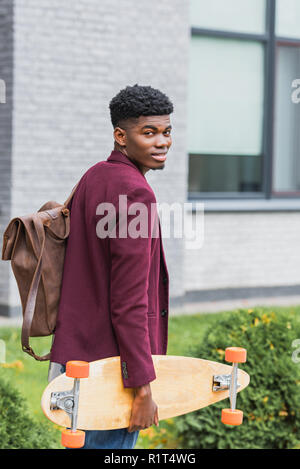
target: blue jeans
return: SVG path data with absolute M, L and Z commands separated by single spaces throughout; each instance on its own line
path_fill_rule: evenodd
M 80 449 L 133 449 L 136 443 L 138 437 L 139 431 L 129 433 L 126 427 L 122 429 L 108 430 L 91 430 L 85 431 L 85 445 Z
M 129 433 L 126 427 L 121 429 L 107 430 L 85 430 L 85 445 L 81 449 L 134 449 L 139 433 L 139 431 Z M 61 365 L 61 373 L 65 373 L 65 365 Z

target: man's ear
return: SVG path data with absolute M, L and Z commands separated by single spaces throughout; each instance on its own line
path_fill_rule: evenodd
M 119 127 L 116 127 L 114 130 L 114 138 L 117 143 L 121 146 L 123 147 L 126 146 L 127 140 L 126 135 L 126 131 L 123 129 Z

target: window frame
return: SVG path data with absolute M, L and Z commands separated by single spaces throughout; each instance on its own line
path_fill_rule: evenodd
M 217 192 L 192 192 L 188 191 L 188 200 L 192 201 L 202 200 L 213 201 L 228 201 L 228 207 L 230 210 L 230 201 L 234 203 L 239 200 L 253 200 L 255 209 L 259 208 L 258 200 L 262 201 L 263 210 L 266 210 L 265 201 L 268 200 L 289 199 L 293 201 L 300 198 L 300 192 L 294 192 L 280 193 L 273 191 L 273 167 L 275 100 L 276 59 L 277 47 L 281 45 L 300 47 L 300 39 L 276 36 L 276 0 L 266 0 L 265 33 L 261 34 L 257 33 L 246 33 L 223 30 L 218 30 L 195 27 L 191 27 L 191 37 L 209 37 L 227 39 L 236 39 L 248 41 L 255 41 L 261 43 L 264 47 L 264 71 L 263 90 L 264 96 L 263 109 L 262 150 L 261 156 L 262 160 L 262 190 L 259 192 L 237 193 Z M 199 154 L 188 153 L 188 158 L 196 158 Z M 298 208 L 298 204 L 292 204 L 293 209 Z M 227 207 L 225 202 L 222 209 Z M 272 204 L 274 210 L 277 205 Z

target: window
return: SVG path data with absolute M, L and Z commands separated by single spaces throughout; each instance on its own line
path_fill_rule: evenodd
M 274 130 L 273 195 L 284 197 L 282 196 L 300 195 L 300 103 L 294 103 L 291 98 L 292 92 L 292 84 L 295 80 L 300 78 L 300 4 L 299 0 L 277 0 L 276 33 L 276 53 L 275 65 L 276 63 Z
M 189 199 L 206 198 L 267 198 L 300 195 L 300 104 L 295 104 L 291 98 L 293 90 L 291 83 L 300 76 L 300 0 L 195 0 L 191 0 L 190 11 L 191 34 L 189 66 L 188 125 L 189 178 Z
M 276 35 L 279 36 L 300 39 L 300 4 L 299 0 L 277 0 L 276 23 Z
M 266 9 L 265 0 L 191 0 L 190 5 L 190 24 L 194 27 L 216 30 L 231 31 L 249 33 L 265 33 L 265 13 Z
M 273 191 L 279 195 L 283 195 L 295 192 L 300 194 L 300 104 L 293 103 L 291 96 L 291 85 L 297 76 L 300 76 L 300 47 L 296 47 L 286 46 L 282 44 L 277 46 L 276 61 L 277 65 L 275 95 L 276 98 L 274 134 L 274 161 L 273 184 Z

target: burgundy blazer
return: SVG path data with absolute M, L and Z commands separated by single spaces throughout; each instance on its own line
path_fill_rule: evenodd
M 86 171 L 80 180 L 70 204 L 70 234 L 67 242 L 61 291 L 56 330 L 51 352 L 51 361 L 64 364 L 69 360 L 78 360 L 91 361 L 113 356 L 120 356 L 122 376 L 124 387 L 137 387 L 148 383 L 156 378 L 151 354 L 166 354 L 167 344 L 169 301 L 169 277 L 162 243 L 161 230 L 154 193 L 143 174 L 126 155 L 114 150 L 106 161 L 98 162 Z M 129 229 L 129 225 L 142 212 L 130 212 L 129 207 L 136 202 L 142 202 L 147 209 L 148 226 L 146 236 L 136 237 L 130 236 L 124 237 L 118 236 L 120 227 L 119 194 L 127 196 L 127 221 L 121 226 Z M 116 210 L 116 237 L 99 235 L 100 221 L 108 215 L 107 211 L 102 212 L 96 207 L 103 202 L 110 202 Z M 141 229 L 139 224 L 135 230 Z

